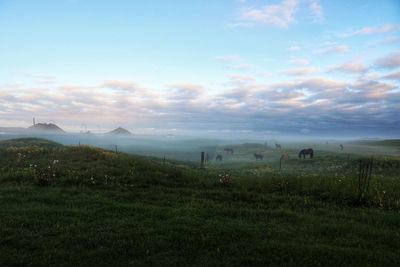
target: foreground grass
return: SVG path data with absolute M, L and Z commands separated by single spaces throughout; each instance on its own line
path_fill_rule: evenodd
M 177 266 L 252 266 L 257 265 L 264 266 L 268 264 L 293 266 L 306 265 L 331 266 L 398 266 L 400 262 L 398 252 L 400 248 L 400 214 L 381 210 L 339 206 L 294 196 L 290 197 L 275 194 L 263 195 L 226 190 L 211 190 L 160 188 L 121 191 L 87 188 L 41 188 L 24 186 L 0 189 L 0 265 L 65 266 L 125 266 L 129 265 L 140 266 L 150 265 Z
M 381 206 L 371 195 L 367 206 L 356 206 L 352 184 L 352 167 L 348 164 L 341 165 L 342 159 L 328 155 L 311 161 L 294 160 L 287 163 L 292 172 L 276 172 L 273 165 L 259 164 L 228 166 L 234 178 L 233 184 L 227 187 L 219 184 L 217 174 L 224 170 L 215 166 L 206 171 L 200 171 L 191 166 L 175 162 L 163 163 L 155 159 L 130 156 L 88 147 L 65 147 L 42 140 L 23 139 L 0 144 L 0 266 L 227 266 L 305 265 L 320 266 L 400 266 L 400 214 L 398 210 L 399 181 L 394 171 L 397 165 L 390 162 L 390 168 L 381 173 L 384 177 L 373 177 L 375 182 L 380 181 L 381 190 L 387 190 L 390 198 L 385 195 Z M 37 182 L 50 172 L 50 182 L 45 186 Z

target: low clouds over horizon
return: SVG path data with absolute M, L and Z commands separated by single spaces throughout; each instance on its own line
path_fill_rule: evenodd
M 164 129 L 189 128 L 193 130 L 223 130 L 260 132 L 267 131 L 289 134 L 301 133 L 307 128 L 307 133 L 330 132 L 337 132 L 343 129 L 358 131 L 395 132 L 400 130 L 400 103 L 399 76 L 397 72 L 388 72 L 378 77 L 370 78 L 363 76 L 364 68 L 355 64 L 345 63 L 337 67 L 344 71 L 361 74 L 350 79 L 339 80 L 320 75 L 298 76 L 278 82 L 260 82 L 255 78 L 238 75 L 231 75 L 227 77 L 224 90 L 219 93 L 213 93 L 212 89 L 200 84 L 185 83 L 181 82 L 167 85 L 161 90 L 157 91 L 133 81 L 108 80 L 92 86 L 68 85 L 50 85 L 38 83 L 34 86 L 1 86 L 0 103 L 0 118 L 24 122 L 29 121 L 31 117 L 37 117 L 47 121 L 59 121 L 72 127 L 76 125 L 101 125 L 102 128 L 109 129 L 119 125 L 125 125 L 131 129 L 140 128 Z M 378 67 L 384 57 L 376 60 Z

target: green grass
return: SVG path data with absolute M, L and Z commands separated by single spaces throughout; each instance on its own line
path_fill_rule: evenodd
M 279 152 L 269 151 L 270 157 L 263 162 L 246 161 L 246 150 L 259 149 L 253 146 L 238 148 L 238 154 L 220 164 L 212 164 L 208 170 L 200 170 L 189 163 L 167 161 L 164 165 L 161 159 L 113 153 L 92 147 L 75 147 L 63 146 L 42 140 L 24 140 L 0 142 L 0 266 L 248 266 L 263 266 L 274 265 L 299 266 L 400 266 L 400 232 L 400 191 L 397 158 L 376 158 L 377 167 L 371 181 L 371 188 L 366 205 L 358 205 L 354 183 L 358 158 L 354 154 L 349 161 L 347 155 L 335 154 L 321 151 L 314 160 L 303 160 L 293 157 L 285 163 L 283 171 L 279 171 L 275 158 Z M 221 186 L 217 175 L 226 171 L 232 174 L 233 180 L 231 186 Z M 47 186 L 41 186 L 40 180 L 49 173 L 51 174 Z

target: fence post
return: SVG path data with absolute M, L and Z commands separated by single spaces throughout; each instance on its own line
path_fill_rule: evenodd
M 365 202 L 365 195 L 368 191 L 369 187 L 369 184 L 371 176 L 373 164 L 373 158 L 372 158 L 368 160 L 360 160 L 359 162 L 359 166 L 358 187 L 358 199 L 359 203 L 361 203 Z

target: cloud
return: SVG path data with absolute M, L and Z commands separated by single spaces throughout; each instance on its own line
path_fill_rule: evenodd
M 99 86 L 99 88 L 104 88 L 108 89 L 125 91 L 134 92 L 140 90 L 144 90 L 144 88 L 133 82 L 129 81 L 109 80 L 111 81 L 106 81 Z
M 236 55 L 226 55 L 222 56 L 218 56 L 214 58 L 217 61 L 225 63 L 234 63 L 242 61 L 242 58 L 240 56 Z
M 255 67 L 254 65 L 246 62 L 240 56 L 236 55 L 225 55 L 223 56 L 218 56 L 214 58 L 217 61 L 222 63 L 224 67 L 231 69 L 238 70 L 247 70 L 251 69 Z
M 400 38 L 396 36 L 389 36 L 387 37 L 379 43 L 384 44 L 392 45 L 395 44 L 397 45 L 398 43 L 400 46 Z
M 348 46 L 344 45 L 330 45 L 325 47 L 324 47 L 315 51 L 318 54 L 340 54 L 347 53 L 349 50 Z
M 295 20 L 295 16 L 298 10 L 300 5 L 306 4 L 309 11 L 311 15 L 313 22 L 323 22 L 325 19 L 323 9 L 321 5 L 319 0 L 283 0 L 275 4 L 272 4 L 254 7 L 243 8 L 240 12 L 239 18 L 232 26 L 247 27 L 251 27 L 259 25 L 264 26 L 276 27 L 281 28 L 288 28 Z
M 400 67 L 400 52 L 395 52 L 391 54 L 380 58 L 375 61 L 375 65 L 380 68 L 390 69 L 394 69 Z
M 283 28 L 287 28 L 294 20 L 294 15 L 297 9 L 299 1 L 297 0 L 282 0 L 279 4 L 275 4 L 267 5 L 260 7 L 247 8 L 243 10 L 240 15 L 240 20 L 242 23 L 246 23 L 250 25 L 261 25 L 278 27 Z
M 352 35 L 364 35 L 379 34 L 397 31 L 400 29 L 400 25 L 394 24 L 383 24 L 385 25 L 381 25 L 372 27 L 365 27 L 357 30 L 352 33 Z
M 151 129 L 155 132 L 159 129 L 218 130 L 262 132 L 297 133 L 303 129 L 309 129 L 311 133 L 334 132 L 342 129 L 360 131 L 367 128 L 379 131 L 400 131 L 400 120 L 398 116 L 400 109 L 400 99 L 399 86 L 390 82 L 398 79 L 399 74 L 395 72 L 382 76 L 366 75 L 348 80 L 341 80 L 318 77 L 299 76 L 279 82 L 259 82 L 253 77 L 240 74 L 228 74 L 228 81 L 223 85 L 224 90 L 217 95 L 208 93 L 212 89 L 199 84 L 177 82 L 166 86 L 157 94 L 152 89 L 132 81 L 120 81 L 110 80 L 92 86 L 70 85 L 57 86 L 45 84 L 36 87 L 4 85 L 0 87 L 0 121 L 9 120 L 30 122 L 30 118 L 34 116 L 43 121 L 56 120 L 62 126 L 68 125 L 72 127 L 83 124 L 100 125 L 103 129 L 121 125 L 131 129 Z
M 293 58 L 288 61 L 291 63 L 297 65 L 308 65 L 310 63 L 308 59 L 304 58 Z
M 361 28 L 354 30 L 349 30 L 344 32 L 336 33 L 337 37 L 346 38 L 357 36 L 380 35 L 378 34 L 381 34 L 394 33 L 400 30 L 400 24 L 394 24 L 386 23 L 388 24 L 383 24 L 375 26 L 369 26 Z
M 382 75 L 382 79 L 395 80 L 400 81 L 400 71 L 398 72 L 391 73 L 383 76 Z
M 280 72 L 287 75 L 300 76 L 313 74 L 317 72 L 317 69 L 313 67 L 304 67 L 300 68 L 294 68 L 286 69 Z
M 325 19 L 323 9 L 321 5 L 320 4 L 319 0 L 309 0 L 308 3 L 309 7 L 312 17 L 315 22 L 323 22 Z
M 368 69 L 361 61 L 357 60 L 353 60 L 340 65 L 336 65 L 329 68 L 328 71 L 331 72 L 354 73 L 361 74 L 368 72 Z
M 56 82 L 56 78 L 53 76 L 46 75 L 34 74 L 26 74 L 32 81 L 38 84 L 55 84 Z
M 166 97 L 170 99 L 175 101 L 177 100 L 181 101 L 182 100 L 187 101 L 185 100 L 195 99 L 204 93 L 205 90 L 203 86 L 197 84 L 185 83 L 180 83 L 182 84 L 177 84 L 169 85 L 168 87 L 169 89 Z
M 288 49 L 288 50 L 293 52 L 298 51 L 299 51 L 303 48 L 301 46 L 297 45 L 291 45 Z

